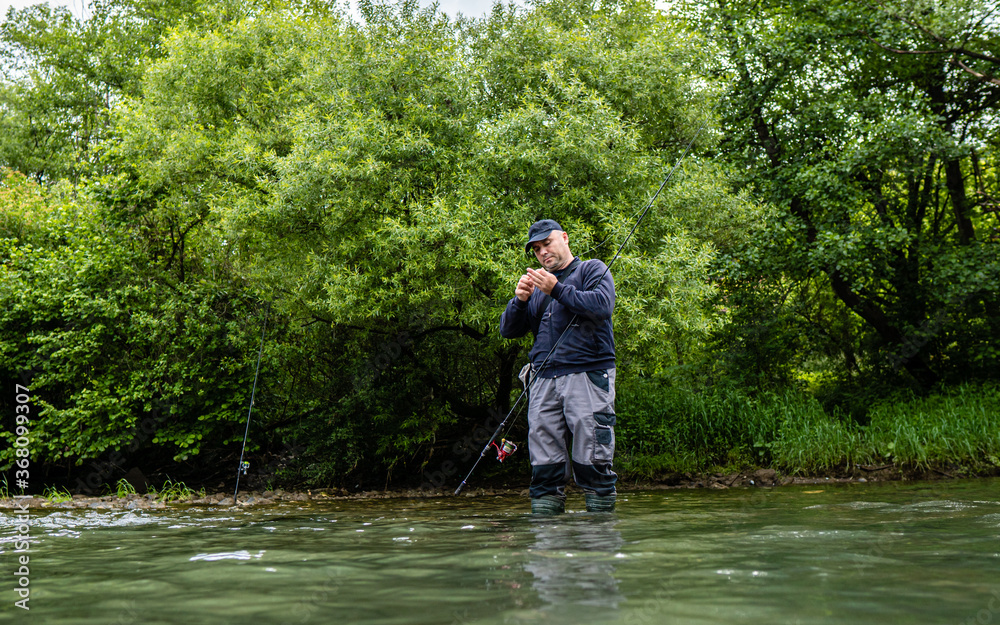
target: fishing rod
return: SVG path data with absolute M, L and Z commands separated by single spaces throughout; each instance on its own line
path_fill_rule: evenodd
M 270 303 L 268 303 L 262 327 L 262 332 L 254 380 L 253 384 L 244 437 L 236 479 L 236 486 L 233 501 L 237 504 L 237 499 L 240 477 L 241 474 L 245 475 L 249 467 L 249 462 L 244 462 L 244 454 L 247 441 L 255 395 L 261 361 L 267 322 L 270 308 Z
M 508 413 L 489 439 L 467 475 L 456 489 L 453 495 L 459 495 L 469 479 L 508 421 L 518 408 L 521 401 L 527 394 L 557 348 L 572 330 L 578 315 L 574 314 L 569 323 L 547 354 L 538 368 L 531 367 L 529 379 L 523 391 L 518 397 Z M 600 283 L 610 270 L 611 266 L 616 262 L 624 248 L 653 205 L 655 201 L 689 153 L 695 141 L 708 124 L 707 119 L 691 139 L 673 167 L 668 173 L 650 199 L 627 235 L 597 282 Z M 508 451 L 507 442 L 505 439 L 503 448 L 498 447 L 498 457 L 501 461 L 517 447 L 510 444 L 513 448 Z

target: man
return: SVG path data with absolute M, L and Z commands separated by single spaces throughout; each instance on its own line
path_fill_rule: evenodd
M 612 470 L 614 442 L 615 353 L 611 319 L 615 298 L 613 278 L 601 260 L 581 261 L 570 252 L 567 234 L 556 221 L 545 219 L 530 225 L 525 252 L 534 254 L 543 269 L 529 269 L 520 278 L 500 322 L 500 335 L 506 338 L 518 338 L 531 331 L 535 338 L 529 357 L 532 373 L 521 378 L 527 384 L 532 374 L 537 376 L 528 393 L 529 449 L 532 468 L 531 493 L 533 513 L 558 514 L 565 510 L 565 486 L 571 473 L 580 487 L 584 489 L 587 511 L 614 511 L 616 474 Z M 561 342 L 559 337 L 573 324 Z M 545 361 L 557 341 L 559 345 Z

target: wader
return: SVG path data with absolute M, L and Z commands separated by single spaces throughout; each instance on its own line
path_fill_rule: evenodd
M 615 369 L 573 373 L 550 378 L 537 378 L 530 390 L 528 408 L 529 433 L 528 438 L 532 475 L 530 491 L 533 512 L 558 513 L 564 510 L 565 487 L 571 475 L 585 492 L 588 511 L 610 511 L 614 510 L 616 475 L 612 469 L 615 442 L 614 429 L 616 419 L 614 409 L 615 387 Z

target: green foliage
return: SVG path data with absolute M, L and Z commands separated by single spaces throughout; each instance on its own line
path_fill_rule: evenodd
M 183 501 L 192 499 L 197 493 L 182 482 L 175 482 L 168 478 L 158 491 L 155 487 L 150 489 L 150 493 L 155 495 L 156 499 L 165 503 L 176 501 Z
M 1000 465 L 996 460 L 1000 455 L 1000 430 L 997 425 L 1000 412 L 1000 390 L 994 386 L 972 387 L 963 385 L 947 393 L 921 397 L 897 397 L 875 406 L 867 432 L 872 454 L 885 460 L 916 467 L 946 466 L 950 464 L 972 467 Z
M 921 397 L 891 397 L 876 403 L 870 410 L 870 423 L 865 427 L 825 414 L 821 410 L 801 415 L 786 424 L 775 446 L 775 465 L 794 471 L 816 472 L 834 468 L 884 462 L 907 468 L 957 467 L 973 471 L 997 466 L 996 458 L 1000 457 L 1000 438 L 997 433 L 1000 395 L 994 386 L 973 387 L 961 386 L 947 392 Z
M 635 467 L 640 458 L 675 458 L 686 471 L 747 464 L 755 466 L 769 466 L 773 459 L 773 447 L 781 434 L 784 423 L 815 410 L 823 411 L 811 398 L 795 392 L 765 393 L 752 396 L 737 390 L 714 389 L 706 392 L 669 386 L 664 379 L 646 379 L 637 384 L 621 385 L 616 403 L 621 418 L 617 441 L 619 448 Z
M 256 327 L 243 328 L 239 320 L 247 320 L 249 303 L 223 292 L 218 282 L 177 282 L 141 254 L 124 230 L 109 224 L 101 208 L 59 186 L 48 192 L 28 184 L 21 175 L 9 174 L 0 190 L 6 222 L 0 237 L 0 297 L 6 303 L 0 315 L 0 350 L 4 355 L 4 370 L 11 377 L 20 372 L 31 372 L 36 414 L 32 427 L 33 456 L 40 460 L 81 462 L 99 458 L 111 450 L 164 448 L 179 461 L 198 453 L 203 440 L 217 446 L 233 434 L 232 426 L 247 390 L 250 346 Z M 12 463 L 14 447 L 9 444 L 0 454 L 0 462 Z M 13 428 L 0 435 L 13 443 Z
M 115 491 L 115 495 L 119 498 L 124 498 L 130 495 L 135 495 L 136 491 L 133 485 L 125 479 L 121 479 L 116 482 Z
M 198 23 L 201 3 L 196 0 L 105 0 L 88 4 L 89 18 L 81 22 L 65 7 L 51 7 L 43 3 L 9 12 L 0 26 L 0 57 L 4 60 L 0 85 L 0 167 L 11 167 L 42 181 L 55 182 L 64 178 L 75 180 L 100 170 L 100 144 L 111 136 L 110 112 L 125 97 L 136 95 L 148 60 L 160 56 L 160 40 L 173 26 Z
M 869 410 L 870 422 L 862 426 L 838 409 L 827 410 L 812 396 L 802 393 L 765 393 L 754 396 L 720 389 L 707 393 L 659 388 L 650 380 L 644 386 L 627 388 L 629 400 L 621 402 L 618 438 L 624 476 L 657 479 L 667 473 L 743 469 L 756 466 L 773 467 L 790 473 L 819 474 L 853 469 L 860 465 L 888 463 L 911 470 L 950 466 L 969 471 L 992 470 L 1000 457 L 1000 394 L 995 386 L 965 386 L 923 397 L 888 397 L 874 403 Z
M 995 218 L 998 142 L 993 128 L 1000 100 L 995 64 L 1000 34 L 983 5 L 959 1 L 936 3 L 933 11 L 916 2 L 872 3 L 845 1 L 788 4 L 779 2 L 687 3 L 689 15 L 721 46 L 732 87 L 723 100 L 723 158 L 740 166 L 741 186 L 755 189 L 776 208 L 774 218 L 755 224 L 748 244 L 730 251 L 719 265 L 727 296 L 737 307 L 732 325 L 719 334 L 720 346 L 736 346 L 728 373 L 746 370 L 755 353 L 763 358 L 762 384 L 785 383 L 797 367 L 818 366 L 849 386 L 860 374 L 898 385 L 905 370 L 909 383 L 928 392 L 937 382 L 995 378 L 1000 301 L 995 287 L 1000 277 L 1000 257 Z M 943 54 L 948 42 L 965 41 L 957 55 Z M 740 333 L 758 337 L 752 347 L 740 344 Z
M 996 220 L 1000 183 L 996 24 L 972 1 L 926 2 L 680 2 L 668 14 L 641 0 L 546 0 L 525 8 L 497 5 L 487 18 L 456 21 L 413 0 L 360 3 L 361 20 L 311 0 L 267 3 L 115 0 L 96 3 L 88 21 L 42 5 L 10 13 L 0 28 L 0 167 L 0 207 L 0 375 L 31 378 L 33 459 L 72 467 L 102 460 L 117 468 L 128 454 L 192 471 L 229 460 L 242 438 L 266 298 L 272 304 L 249 440 L 255 463 L 293 483 L 358 485 L 416 476 L 467 457 L 474 433 L 509 406 L 529 341 L 502 340 L 496 322 L 528 260 L 521 254 L 525 227 L 541 216 L 560 220 L 580 257 L 611 259 L 659 182 L 700 128 L 698 140 L 615 265 L 621 465 L 634 475 L 770 464 L 792 471 L 819 471 L 881 459 L 927 467 L 951 455 L 970 467 L 997 456 L 986 392 L 970 391 L 971 400 L 907 397 L 888 405 L 873 400 L 902 385 L 927 393 L 941 382 L 995 380 L 1000 358 L 1000 238 Z M 14 459 L 9 444 L 0 450 L 0 465 Z
M 789 415 L 772 447 L 774 465 L 788 472 L 813 474 L 840 469 L 850 469 L 860 464 L 873 462 L 864 434 L 853 422 L 843 419 L 837 410 L 827 414 L 817 402 L 805 400 L 803 409 Z
M 46 487 L 43 491 L 42 497 L 53 503 L 64 503 L 72 500 L 72 495 L 66 488 L 52 487 Z

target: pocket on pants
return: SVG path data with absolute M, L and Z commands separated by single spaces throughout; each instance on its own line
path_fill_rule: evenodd
M 593 384 L 600 389 L 606 392 L 610 392 L 610 380 L 607 370 L 597 370 L 585 372 L 592 384 Z
M 608 463 L 613 460 L 614 450 L 614 432 L 613 428 L 616 423 L 616 415 L 613 413 L 594 413 L 595 424 L 594 439 L 594 463 Z

